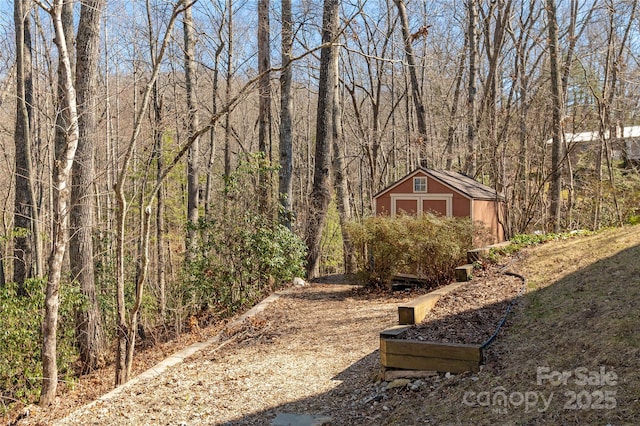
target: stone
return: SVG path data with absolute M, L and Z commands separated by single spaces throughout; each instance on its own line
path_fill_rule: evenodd
M 394 380 L 388 384 L 386 388 L 389 389 L 403 387 L 412 382 L 408 379 L 404 378 Z
M 322 416 L 316 416 L 303 414 L 285 413 L 279 413 L 273 421 L 272 420 L 271 426 L 320 426 L 330 424 L 332 419 L 330 417 Z

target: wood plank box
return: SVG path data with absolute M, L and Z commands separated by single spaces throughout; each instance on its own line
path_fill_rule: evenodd
M 418 340 L 400 339 L 396 338 L 409 327 L 404 327 L 396 327 L 383 331 L 380 335 L 380 347 L 381 363 L 384 368 L 392 368 L 412 370 L 423 370 L 458 373 L 470 371 L 475 372 L 479 371 L 482 360 L 482 345 L 458 344 L 420 341 Z

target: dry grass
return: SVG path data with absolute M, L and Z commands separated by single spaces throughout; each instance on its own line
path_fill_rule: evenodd
M 528 292 L 515 310 L 508 327 L 492 348 L 489 363 L 479 375 L 453 378 L 447 384 L 417 396 L 395 395 L 401 399 L 394 414 L 388 418 L 387 424 L 541 424 L 640 424 L 640 336 L 638 332 L 640 317 L 640 226 L 603 232 L 593 236 L 549 243 L 529 251 L 517 269 L 529 278 Z M 548 380 L 538 381 L 538 368 L 571 373 L 564 384 L 555 385 Z M 498 405 L 499 399 L 488 401 L 482 398 L 500 396 L 500 390 L 513 399 L 505 405 Z M 617 380 L 604 382 L 599 374 L 602 370 L 616 374 Z M 594 380 L 584 385 L 576 373 L 588 373 Z M 521 395 L 530 398 L 530 405 L 519 404 Z M 542 398 L 550 402 L 545 410 Z

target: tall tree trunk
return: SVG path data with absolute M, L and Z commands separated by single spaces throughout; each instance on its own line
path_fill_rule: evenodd
M 231 100 L 231 91 L 232 79 L 234 71 L 233 66 L 234 47 L 233 42 L 233 32 L 234 28 L 233 19 L 233 0 L 226 0 L 226 6 L 228 15 L 227 20 L 228 46 L 227 44 L 227 68 L 225 94 L 225 102 L 228 106 Z M 225 184 L 227 184 L 231 174 L 231 135 L 232 131 L 231 126 L 231 112 L 228 111 L 225 118 L 224 154 L 224 172 Z M 227 199 L 225 195 L 224 204 L 225 215 L 227 211 Z
M 559 68 L 558 34 L 557 33 L 558 29 L 555 0 L 547 0 L 548 27 L 550 64 L 550 78 L 552 101 L 552 136 L 551 181 L 550 196 L 551 200 L 549 213 L 551 226 L 554 232 L 558 232 L 560 228 L 561 198 L 562 154 L 562 140 L 563 136 L 562 123 L 562 103 Z
M 334 92 L 337 78 L 336 69 L 333 64 L 339 53 L 335 40 L 338 34 L 340 0 L 325 0 L 323 12 L 323 23 L 322 40 L 323 46 L 321 50 L 316 131 L 315 164 L 314 169 L 313 187 L 310 197 L 311 198 L 306 240 L 308 248 L 307 263 L 307 276 L 311 279 L 317 277 L 320 271 L 321 245 L 322 234 L 326 221 L 327 212 L 331 197 L 330 175 L 331 163 L 332 115 L 333 116 Z
M 76 313 L 76 324 L 80 354 L 84 373 L 100 366 L 104 353 L 105 345 L 103 329 L 96 293 L 94 266 L 93 228 L 95 224 L 94 215 L 94 195 L 91 189 L 95 179 L 94 166 L 94 141 L 97 137 L 96 114 L 96 81 L 99 55 L 100 33 L 100 22 L 105 0 L 87 0 L 82 3 L 77 38 L 76 84 L 77 91 L 79 140 L 72 175 L 70 228 L 72 232 L 69 246 L 72 277 L 77 281 L 86 300 L 85 308 Z
M 467 42 L 469 50 L 469 71 L 468 82 L 467 105 L 467 153 L 464 170 L 467 175 L 471 176 L 475 176 L 477 168 L 477 119 L 476 115 L 477 75 L 478 47 L 477 24 L 477 0 L 467 0 L 468 16 Z
M 337 54 L 332 57 L 332 64 L 333 72 L 336 77 L 334 81 L 332 111 L 332 123 L 333 159 L 332 163 L 334 179 L 334 185 L 341 229 L 343 244 L 343 253 L 344 273 L 351 274 L 355 272 L 355 259 L 352 241 L 348 232 L 346 225 L 352 218 L 351 206 L 348 187 L 347 172 L 344 159 L 345 153 L 343 142 L 342 117 L 342 111 L 340 99 L 338 74 L 339 66 L 339 55 Z
M 189 138 L 198 129 L 199 125 L 195 96 L 197 87 L 195 72 L 196 72 L 195 51 L 194 26 L 191 7 L 189 7 L 184 11 L 183 23 L 186 97 L 188 113 L 188 122 Z M 187 181 L 188 185 L 187 214 L 187 222 L 193 225 L 197 225 L 199 214 L 199 138 L 195 137 L 189 150 L 187 164 L 188 162 Z M 186 243 L 186 248 L 187 258 L 192 258 L 197 249 L 197 233 L 194 227 L 188 227 Z
M 64 67 L 59 56 L 58 63 L 56 103 L 55 128 L 54 135 L 54 159 L 60 159 L 66 147 L 67 131 L 70 120 L 68 110 L 64 107 L 65 103 L 64 82 L 65 77 L 62 71 Z M 75 70 L 74 30 L 73 19 L 73 1 L 63 1 L 61 7 L 61 20 L 66 39 L 66 45 L 72 70 Z M 63 263 L 63 269 L 68 272 L 70 265 L 69 252 L 67 249 Z M 73 80 L 76 75 L 72 75 Z M 67 236 L 68 241 L 71 236 Z
M 291 0 L 281 0 L 282 16 L 282 64 L 283 68 L 280 78 L 281 110 L 280 119 L 279 157 L 280 159 L 279 182 L 280 222 L 290 230 L 292 229 L 293 215 L 292 207 L 293 189 L 293 112 L 292 79 L 293 70 L 291 65 L 293 37 L 293 24 Z
M 59 301 L 59 288 L 64 257 L 67 247 L 67 241 L 69 218 L 70 176 L 78 143 L 78 119 L 75 90 L 72 77 L 72 70 L 70 58 L 62 16 L 63 0 L 55 0 L 50 11 L 53 21 L 55 36 L 54 40 L 57 47 L 63 76 L 61 80 L 64 84 L 60 89 L 65 94 L 62 109 L 67 110 L 68 124 L 65 148 L 56 162 L 54 189 L 55 187 L 54 213 L 56 218 L 53 237 L 53 248 L 50 256 L 45 301 L 45 314 L 43 324 L 43 342 L 42 351 L 43 373 L 43 384 L 40 399 L 40 405 L 47 406 L 53 402 L 57 388 L 58 372 L 56 363 L 57 347 L 57 328 Z
M 32 276 L 33 255 L 34 219 L 36 208 L 32 182 L 33 174 L 31 159 L 31 122 L 33 98 L 32 61 L 32 51 L 29 13 L 30 15 L 30 2 L 26 0 L 14 0 L 14 15 L 16 50 L 16 123 L 14 135 L 15 151 L 15 190 L 14 213 L 14 228 L 19 231 L 15 234 L 14 241 L 13 281 L 19 284 L 19 293 L 24 294 L 24 280 Z
M 163 324 L 166 317 L 166 266 L 165 243 L 165 195 L 161 184 L 156 199 L 156 210 L 155 230 L 156 242 L 155 246 L 157 267 L 156 276 L 156 282 L 158 298 L 158 313 Z M 155 81 L 152 88 L 152 97 L 151 102 L 153 110 L 153 134 L 154 142 L 152 158 L 156 161 L 156 183 L 160 182 L 164 168 L 162 119 L 163 115 L 163 104 L 159 90 L 157 81 Z M 147 0 L 147 17 L 149 49 L 150 56 L 154 62 L 157 54 L 157 45 L 158 41 L 154 31 L 151 17 L 149 0 Z M 152 65 L 155 67 L 155 61 Z
M 269 71 L 270 67 L 270 48 L 269 39 L 270 31 L 269 8 L 269 0 L 258 0 L 258 26 L 257 30 L 258 48 L 258 71 L 260 78 L 258 83 L 259 99 L 259 130 L 258 137 L 259 151 L 270 164 L 271 158 L 271 98 L 270 75 Z M 269 212 L 271 202 L 270 198 L 271 190 L 271 184 L 270 173 L 267 168 L 261 168 L 259 179 L 259 203 L 260 211 L 264 213 Z
M 423 165 L 422 161 L 426 159 L 427 127 L 426 124 L 426 110 L 422 99 L 422 95 L 417 75 L 417 66 L 412 45 L 413 38 L 410 32 L 408 17 L 404 0 L 394 0 L 399 12 L 406 56 L 411 84 L 413 98 L 419 134 L 417 138 L 420 148 L 420 154 L 419 163 Z

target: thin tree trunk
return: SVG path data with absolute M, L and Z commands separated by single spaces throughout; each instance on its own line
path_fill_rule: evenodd
M 417 139 L 420 147 L 420 156 L 419 163 L 422 164 L 422 160 L 426 160 L 427 127 L 426 124 L 426 110 L 422 100 L 422 96 L 416 70 L 417 66 L 412 45 L 412 36 L 409 29 L 409 22 L 405 5 L 404 0 L 394 0 L 399 12 L 406 56 L 411 84 L 414 105 L 416 112 L 416 116 L 419 134 Z
M 225 103 L 229 104 L 231 97 L 231 89 L 233 73 L 233 54 L 234 56 L 233 45 L 233 0 L 226 0 L 226 4 L 228 16 L 227 21 L 228 44 L 227 49 L 227 68 L 225 94 Z M 225 184 L 226 184 L 231 175 L 231 114 L 228 112 L 225 119 L 224 155 L 224 172 Z M 227 199 L 225 196 L 224 203 L 224 210 L 226 215 L 227 209 Z
M 185 10 L 183 20 L 184 49 L 186 97 L 188 113 L 188 133 L 190 138 L 198 128 L 199 126 L 195 95 L 197 87 L 195 72 L 195 44 L 192 12 L 190 7 Z M 188 166 L 187 177 L 187 191 L 188 195 L 187 202 L 187 221 L 192 225 L 196 225 L 199 217 L 199 138 L 195 138 L 189 150 L 187 162 Z M 187 258 L 192 258 L 197 249 L 197 233 L 194 226 L 190 226 L 187 231 L 186 244 L 186 248 Z
M 344 162 L 345 150 L 343 143 L 342 112 L 339 90 L 338 89 L 339 79 L 337 78 L 339 70 L 339 55 L 337 54 L 332 57 L 332 64 L 333 72 L 336 77 L 334 83 L 333 93 L 332 116 L 333 165 L 334 185 L 336 193 L 336 198 L 343 243 L 343 253 L 344 273 L 351 274 L 355 272 L 355 257 L 352 242 L 346 226 L 352 217 L 351 206 L 348 187 L 347 173 L 347 169 Z
M 552 102 L 552 161 L 550 197 L 551 198 L 550 211 L 550 218 L 551 226 L 554 232 L 558 232 L 560 228 L 561 198 L 562 154 L 562 102 L 559 70 L 558 31 L 555 0 L 547 0 L 548 27 L 550 64 L 551 68 L 550 75 Z
M 279 152 L 280 156 L 279 185 L 280 217 L 280 222 L 291 231 L 293 224 L 293 213 L 292 209 L 293 187 L 293 128 L 292 124 L 293 118 L 292 77 L 293 71 L 291 65 L 293 36 L 291 0 L 281 0 L 282 16 L 282 64 L 283 68 L 280 78 L 281 103 Z
M 332 122 L 334 98 L 337 77 L 333 63 L 338 55 L 338 47 L 335 43 L 339 24 L 339 12 L 340 0 L 324 0 L 322 42 L 324 46 L 321 51 L 316 131 L 315 164 L 314 169 L 313 189 L 310 196 L 311 201 L 308 222 L 306 243 L 308 247 L 307 264 L 307 275 L 310 279 L 318 276 L 320 271 L 321 245 L 321 240 L 331 195 L 330 177 L 331 157 Z
M 259 117 L 258 148 L 264 159 L 270 163 L 271 157 L 270 143 L 271 135 L 271 98 L 270 75 L 269 71 L 270 67 L 270 52 L 269 37 L 270 31 L 269 8 L 269 0 L 258 0 L 258 26 L 257 30 L 258 48 L 258 71 L 260 78 L 258 83 L 259 101 Z M 259 197 L 259 207 L 261 212 L 265 213 L 269 211 L 271 202 L 270 198 L 271 190 L 271 184 L 270 173 L 267 168 L 261 168 L 258 191 Z
M 92 190 L 95 176 L 94 169 L 94 141 L 97 136 L 96 115 L 96 83 L 100 37 L 100 21 L 105 0 L 87 0 L 82 3 L 78 30 L 77 47 L 76 82 L 77 91 L 79 140 L 72 172 L 73 185 L 71 191 L 71 215 L 70 219 L 71 237 L 69 249 L 72 276 L 79 284 L 86 301 L 85 308 L 76 313 L 76 324 L 83 371 L 87 372 L 101 366 L 105 348 L 104 333 L 96 293 L 94 266 L 93 228 L 95 224 L 94 215 L 94 196 Z
M 162 185 L 158 192 L 156 202 L 156 215 L 155 228 L 156 243 L 155 247 L 157 264 L 156 279 L 156 283 L 158 294 L 158 313 L 163 324 L 166 317 L 166 274 L 165 235 L 165 196 Z M 163 104 L 158 87 L 158 82 L 155 81 L 152 88 L 152 96 L 153 118 L 154 122 L 153 129 L 153 133 L 154 143 L 152 156 L 156 164 L 156 182 L 159 182 L 164 168 L 162 122 L 163 108 Z M 149 0 L 147 0 L 147 23 L 149 31 L 149 40 L 150 56 L 154 62 L 156 57 L 157 41 L 153 27 L 151 17 Z
M 212 188 L 213 184 L 212 179 L 213 170 L 216 148 L 216 131 L 217 125 L 213 125 L 210 131 L 210 149 L 207 168 L 207 172 L 205 194 L 205 202 L 204 209 L 206 218 L 210 217 L 212 197 Z M 220 39 L 220 43 L 215 53 L 213 77 L 212 98 L 211 111 L 212 115 L 216 115 L 218 111 L 219 69 L 219 59 L 224 47 L 224 43 Z
M 478 47 L 477 24 L 477 0 L 467 0 L 468 14 L 468 19 L 467 42 L 469 50 L 469 71 L 468 82 L 467 105 L 467 153 L 464 170 L 467 175 L 471 176 L 475 176 L 477 168 L 477 118 L 476 114 L 477 76 Z
M 42 351 L 43 373 L 43 384 L 40 399 L 40 405 L 46 406 L 52 403 L 55 398 L 57 387 L 58 373 L 56 361 L 57 349 L 57 328 L 59 301 L 59 290 L 62 266 L 67 246 L 68 225 L 69 221 L 70 176 L 78 143 L 78 119 L 75 88 L 73 84 L 71 63 L 62 16 L 63 0 L 55 0 L 50 11 L 55 31 L 55 41 L 58 51 L 63 77 L 60 81 L 65 84 L 59 89 L 65 92 L 63 109 L 67 111 L 68 123 L 66 147 L 56 162 L 55 183 L 55 197 L 54 212 L 57 218 L 53 236 L 53 247 L 50 258 L 45 300 L 45 314 L 43 324 L 43 342 Z
M 464 65 L 466 61 L 466 55 L 468 39 L 465 39 L 465 45 L 463 49 L 463 54 L 461 55 L 455 81 L 455 87 L 450 109 L 449 118 L 450 119 L 447 135 L 447 141 L 445 149 L 446 162 L 445 169 L 447 170 L 451 170 L 453 163 L 453 148 L 455 139 L 456 121 L 456 117 L 458 113 L 458 105 L 460 97 L 462 84 L 462 80 L 464 72 Z

